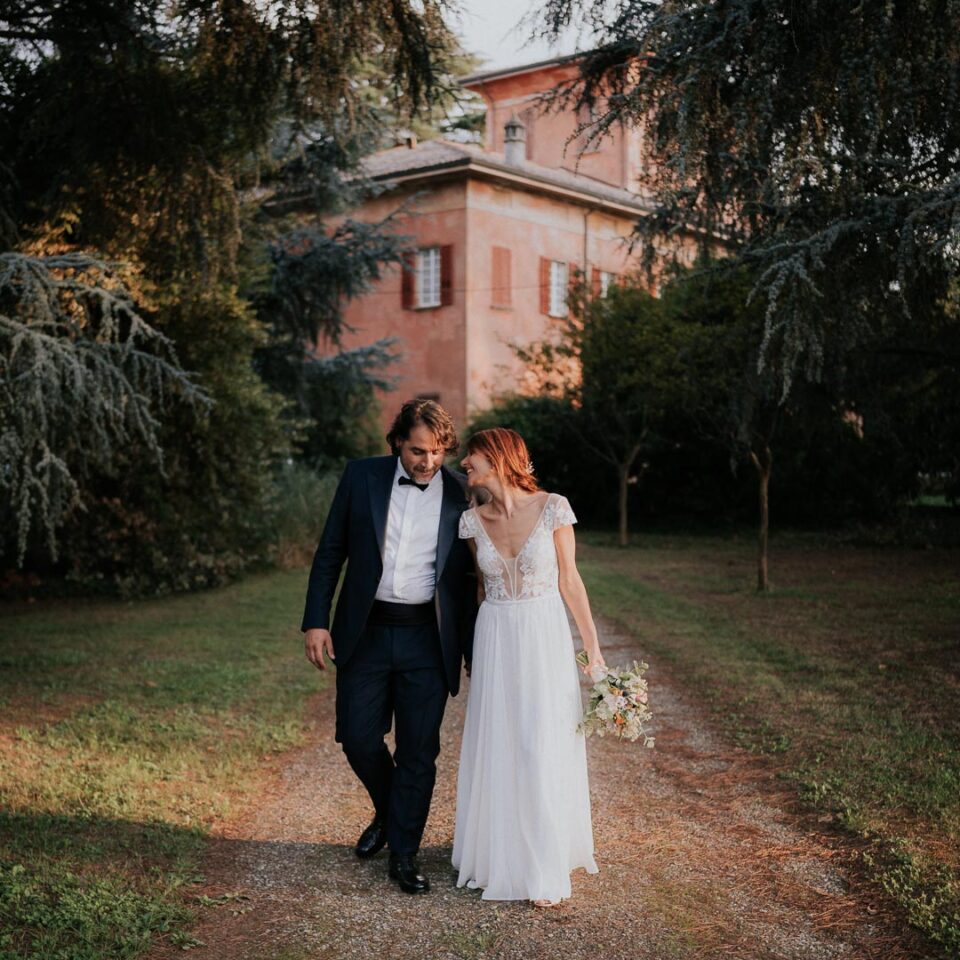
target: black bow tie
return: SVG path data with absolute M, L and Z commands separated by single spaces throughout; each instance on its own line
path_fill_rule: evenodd
M 399 485 L 411 485 L 416 486 L 420 491 L 426 490 L 429 484 L 427 483 L 419 483 L 408 477 L 402 476 L 398 480 Z

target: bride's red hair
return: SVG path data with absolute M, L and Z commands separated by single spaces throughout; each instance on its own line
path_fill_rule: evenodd
M 474 433 L 467 441 L 468 454 L 481 453 L 490 461 L 493 469 L 502 483 L 529 492 L 535 492 L 540 489 L 533 472 L 533 466 L 527 446 L 520 434 L 509 428 L 496 427 Z

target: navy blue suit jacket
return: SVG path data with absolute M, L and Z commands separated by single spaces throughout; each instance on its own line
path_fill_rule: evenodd
M 320 628 L 330 629 L 338 668 L 347 664 L 360 642 L 382 574 L 382 555 L 389 505 L 397 460 L 397 456 L 379 456 L 349 462 L 340 480 L 313 560 L 301 630 Z M 461 476 L 441 466 L 443 489 L 437 548 L 435 605 L 446 680 L 451 694 L 458 693 L 462 658 L 471 663 L 477 592 L 472 556 L 465 541 L 458 539 L 459 517 L 469 504 Z M 347 565 L 331 628 L 330 611 L 344 561 Z

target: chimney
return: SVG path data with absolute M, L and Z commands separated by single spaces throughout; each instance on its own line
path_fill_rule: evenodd
M 504 150 L 506 163 L 513 165 L 522 165 L 526 158 L 526 127 L 514 112 L 504 127 Z
M 416 134 L 412 132 L 408 132 L 404 138 L 404 145 L 409 149 L 415 149 L 417 146 L 417 138 Z

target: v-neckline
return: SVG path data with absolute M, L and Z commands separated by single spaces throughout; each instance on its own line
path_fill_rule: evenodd
M 507 563 L 515 563 L 519 558 L 541 523 L 550 499 L 551 494 L 548 493 L 538 517 L 517 553 L 514 557 L 506 558 L 496 546 L 486 527 L 478 508 L 474 508 L 476 516 L 481 528 L 489 543 L 502 562 Z

